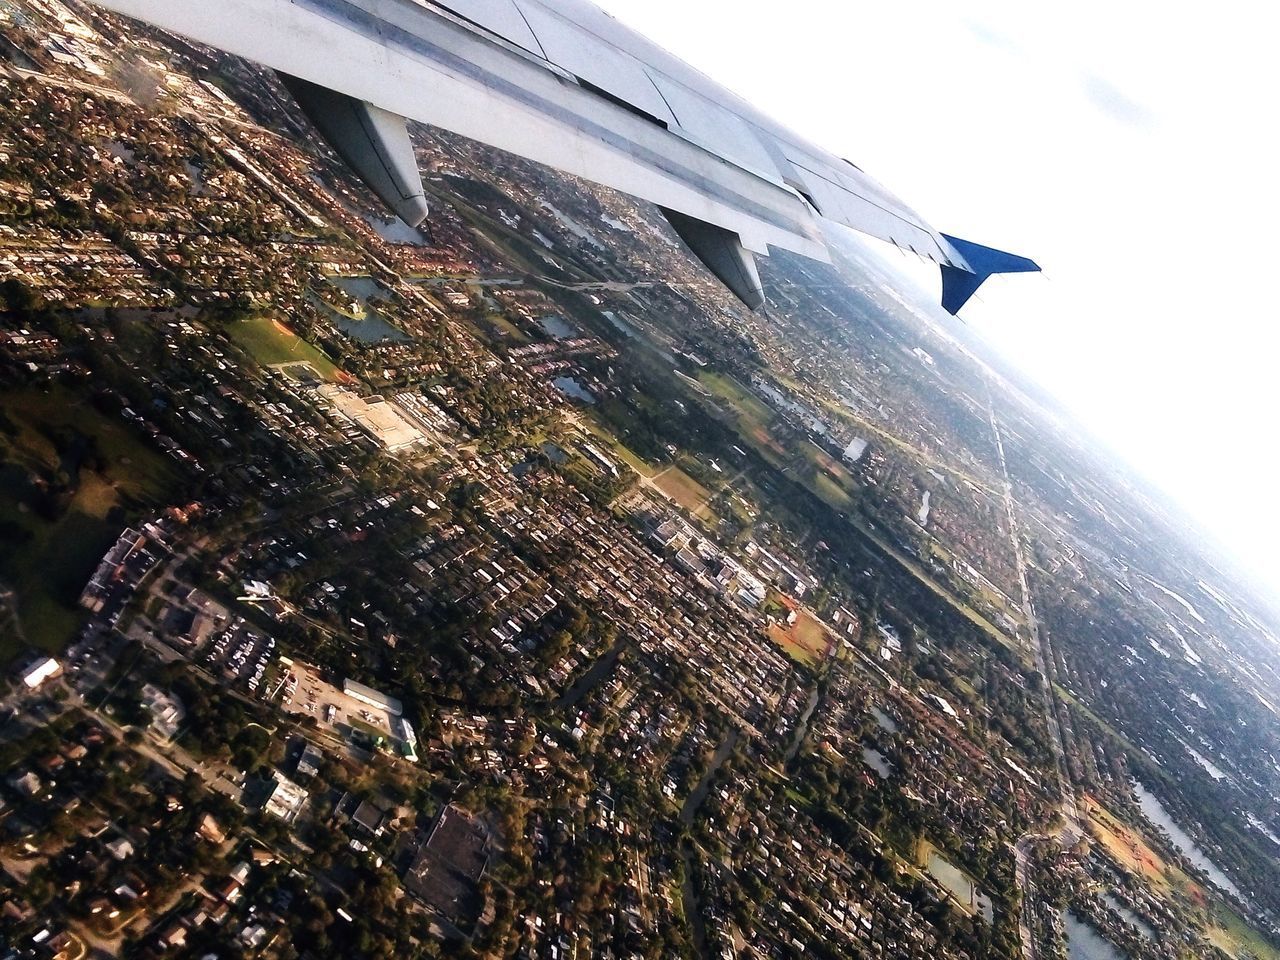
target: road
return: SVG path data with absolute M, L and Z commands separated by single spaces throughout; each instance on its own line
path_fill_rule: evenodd
M 1022 612 L 1031 640 L 1031 651 L 1036 668 L 1043 678 L 1041 688 L 1045 721 L 1055 759 L 1063 825 L 1055 837 L 1063 847 L 1071 846 L 1083 833 L 1080 823 L 1075 789 L 1066 755 L 1059 716 L 1060 706 L 1055 690 L 1056 663 L 1047 632 L 1041 629 L 1035 610 L 1027 574 L 1027 562 L 1000 429 L 989 387 L 987 394 L 988 417 L 996 447 L 1001 475 L 1009 535 L 1018 574 Z M 1028 832 L 1015 843 L 1016 879 L 1022 898 L 1019 929 L 1024 960 L 1037 960 L 1040 952 L 1028 914 L 1038 911 L 1039 901 L 1031 870 L 1031 845 L 1039 836 Z

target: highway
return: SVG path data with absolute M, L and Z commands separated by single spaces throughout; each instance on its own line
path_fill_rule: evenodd
M 1059 714 L 1062 707 L 1056 695 L 1056 662 L 1047 632 L 1041 629 L 1035 610 L 1027 574 L 1027 562 L 1001 433 L 989 387 L 987 393 L 988 416 L 998 456 L 1010 540 L 1018 573 L 1022 613 L 1030 636 L 1033 661 L 1043 680 L 1041 688 L 1045 721 L 1054 755 L 1059 789 L 1062 826 L 1054 837 L 1061 846 L 1070 847 L 1082 835 L 1075 789 L 1065 751 Z M 1028 832 L 1015 843 L 1016 879 L 1022 898 L 1019 930 L 1024 960 L 1040 960 L 1032 917 L 1039 904 L 1031 867 L 1031 845 L 1043 836 Z

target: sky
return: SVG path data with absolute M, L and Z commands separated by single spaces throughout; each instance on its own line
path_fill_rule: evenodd
M 965 319 L 992 345 L 1055 395 L 1087 429 L 1175 499 L 1258 579 L 1280 594 L 1280 513 L 1273 504 L 1280 477 L 1280 332 L 1277 327 L 1280 124 L 1276 123 L 1280 62 L 1273 50 L 1280 12 L 1249 0 L 1206 5 L 1102 0 L 1042 5 L 1008 0 L 856 2 L 825 0 L 600 0 L 605 9 L 803 135 L 863 168 L 941 231 L 1036 258 L 1044 274 L 991 279 L 964 311 Z M 891 260 L 932 289 L 939 288 L 935 267 L 891 254 Z

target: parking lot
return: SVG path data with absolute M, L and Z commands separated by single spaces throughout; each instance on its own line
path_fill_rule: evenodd
M 242 620 L 238 620 L 227 629 L 216 635 L 201 657 L 210 672 L 219 673 L 230 683 L 243 682 L 251 694 L 257 692 L 263 681 L 276 644 L 274 638 L 264 637 L 249 629 Z
M 312 715 L 322 728 L 331 728 L 342 737 L 348 737 L 353 729 L 385 736 L 391 736 L 390 716 L 385 711 L 371 706 L 345 694 L 341 688 L 325 680 L 314 667 L 299 661 L 288 662 L 282 657 L 279 684 L 279 700 L 281 709 L 290 713 Z

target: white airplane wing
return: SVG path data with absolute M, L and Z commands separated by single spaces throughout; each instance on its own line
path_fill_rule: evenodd
M 656 203 L 700 260 L 752 309 L 764 299 L 752 254 L 766 254 L 771 246 L 829 260 L 816 220 L 824 217 L 936 262 L 943 268 L 944 304 L 953 314 L 991 273 L 1039 269 L 1032 261 L 944 236 L 856 166 L 808 143 L 585 0 L 94 0 L 101 6 L 273 68 L 335 149 L 387 204 L 409 223 L 419 223 L 428 212 L 404 120 L 434 125 Z

